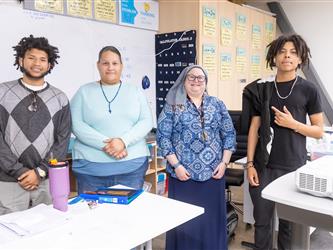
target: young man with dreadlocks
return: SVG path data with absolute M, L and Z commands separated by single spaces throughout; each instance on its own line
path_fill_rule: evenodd
M 266 58 L 267 64 L 272 70 L 275 66 L 277 70 L 276 76 L 270 79 L 260 79 L 246 86 L 243 93 L 243 111 L 249 114 L 250 126 L 248 136 L 247 161 L 247 173 L 250 186 L 250 194 L 254 205 L 255 233 L 255 249 L 267 250 L 272 249 L 272 227 L 274 207 L 274 202 L 261 198 L 261 192 L 270 182 L 283 175 L 293 171 L 306 163 L 307 156 L 306 145 L 306 137 L 321 138 L 323 134 L 323 118 L 320 97 L 315 85 L 297 75 L 297 69 L 309 64 L 310 49 L 300 35 L 293 34 L 291 35 L 282 35 L 268 45 L 268 52 Z M 281 219 L 279 221 L 278 249 L 290 249 L 291 237 L 291 223 Z M 305 122 L 308 114 L 310 123 Z
M 69 103 L 65 94 L 45 81 L 44 77 L 51 71 L 57 62 L 58 54 L 58 49 L 50 45 L 45 37 L 35 37 L 31 36 L 25 37 L 13 48 L 15 52 L 15 64 L 22 71 L 23 77 L 17 80 L 6 82 L 0 84 L 0 197 L 0 215 L 16 211 L 24 210 L 41 203 L 49 204 L 51 202 L 48 185 L 48 161 L 52 155 L 58 159 L 65 159 L 71 131 L 71 124 Z

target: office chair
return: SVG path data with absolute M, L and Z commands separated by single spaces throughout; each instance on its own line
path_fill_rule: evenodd
M 236 152 L 234 152 L 231 158 L 230 162 L 234 162 L 237 160 L 247 156 L 247 145 L 248 137 L 247 135 L 249 127 L 248 121 L 246 119 L 242 119 L 242 111 L 229 111 L 229 115 L 230 115 L 233 122 L 234 127 L 236 131 L 236 141 L 237 145 Z M 241 203 L 233 202 L 231 199 L 231 195 L 230 186 L 241 186 L 244 181 L 244 169 L 227 168 L 225 175 L 226 181 L 227 201 L 233 206 L 235 210 L 241 214 L 244 212 L 236 205 L 242 205 Z M 254 243 L 250 242 L 242 241 L 241 244 L 243 246 L 252 249 L 256 249 Z
M 242 111 L 229 111 L 229 115 L 230 115 L 233 122 L 234 127 L 236 131 L 236 141 L 237 145 L 236 150 L 233 154 L 230 161 L 231 163 L 246 156 L 247 150 L 247 134 L 241 134 L 242 130 L 241 125 L 242 127 L 241 118 Z M 244 170 L 236 168 L 227 168 L 225 174 L 226 189 L 227 197 L 227 201 L 238 213 L 243 214 L 243 210 L 236 205 L 242 205 L 242 203 L 232 201 L 231 197 L 231 193 L 230 186 L 236 186 L 240 187 L 244 181 Z

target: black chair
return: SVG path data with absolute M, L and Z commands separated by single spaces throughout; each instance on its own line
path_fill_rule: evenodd
M 242 111 L 229 111 L 232 120 L 236 131 L 236 141 L 237 145 L 236 152 L 234 152 L 231 158 L 230 162 L 234 162 L 237 160 L 247 156 L 247 145 L 248 139 L 247 132 L 248 134 L 249 125 L 246 117 L 242 119 Z M 227 202 L 229 202 L 234 208 L 237 211 L 241 214 L 244 212 L 236 205 L 243 205 L 243 204 L 231 201 L 231 195 L 230 186 L 241 186 L 244 181 L 244 169 L 227 168 L 225 175 L 226 181 Z M 241 243 L 242 246 L 252 249 L 256 249 L 254 243 L 243 241 Z M 252 225 L 247 225 L 250 227 Z
M 246 126 L 242 122 L 241 117 L 242 111 L 229 111 L 229 115 L 230 115 L 234 125 L 236 132 L 236 140 L 237 146 L 236 150 L 233 154 L 230 161 L 231 163 L 246 156 L 247 152 L 247 130 Z M 243 210 L 236 205 L 242 205 L 242 203 L 232 201 L 231 194 L 230 186 L 236 186 L 240 187 L 244 181 L 244 170 L 237 168 L 227 168 L 225 174 L 226 185 L 227 201 L 235 210 L 241 214 L 243 214 Z

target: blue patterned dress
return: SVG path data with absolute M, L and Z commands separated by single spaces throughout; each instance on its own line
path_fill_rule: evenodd
M 175 154 L 180 162 L 191 175 L 190 180 L 186 181 L 182 181 L 178 180 L 172 167 L 167 162 L 167 172 L 172 176 L 169 179 L 169 197 L 175 199 L 197 205 L 205 208 L 205 214 L 198 217 L 168 232 L 166 239 L 166 249 L 172 250 L 199 249 L 227 249 L 226 232 L 225 183 L 224 177 L 219 180 L 213 179 L 212 176 L 214 170 L 222 160 L 224 150 L 235 151 L 235 132 L 232 121 L 226 108 L 223 102 L 215 97 L 204 95 L 202 104 L 199 109 L 188 99 L 184 105 L 178 105 L 172 106 L 166 103 L 159 117 L 158 122 L 157 140 L 160 152 L 164 156 Z

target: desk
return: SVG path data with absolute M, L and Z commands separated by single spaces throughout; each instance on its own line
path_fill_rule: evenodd
M 277 179 L 267 186 L 262 192 L 262 197 L 269 200 L 276 202 L 276 207 L 279 218 L 285 219 L 294 222 L 293 227 L 292 249 L 309 249 L 310 245 L 310 239 L 309 226 L 318 227 L 333 232 L 333 200 L 328 198 L 322 198 L 314 196 L 298 191 L 295 182 L 295 172 L 292 172 Z
M 97 208 L 88 211 L 83 214 L 77 216 L 73 216 L 67 223 L 56 228 L 30 237 L 21 238 L 6 244 L 0 245 L 0 250 L 23 249 L 45 250 L 52 249 L 69 249 L 73 250 L 94 249 L 92 250 L 103 249 L 131 249 L 171 229 L 204 213 L 204 208 L 185 203 L 149 193 L 145 192 L 128 205 L 110 204 L 99 204 Z M 75 204 L 69 207 L 69 212 L 74 209 Z

